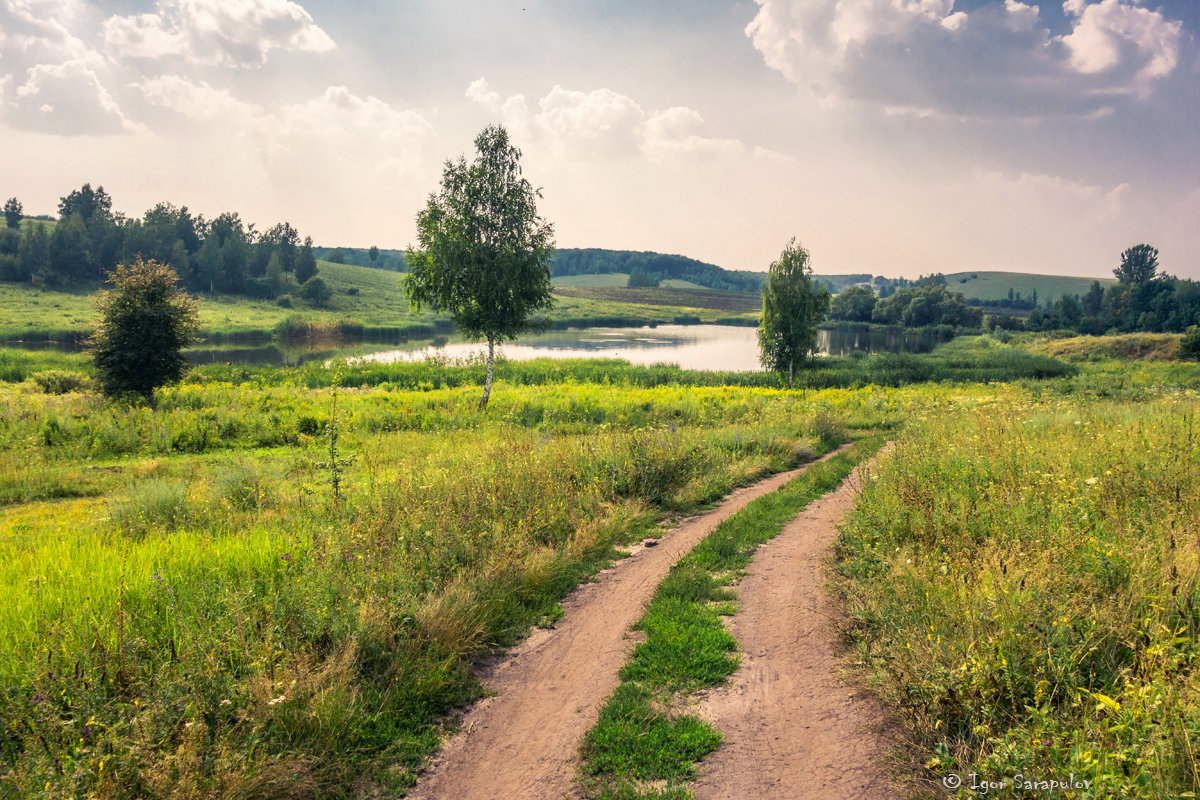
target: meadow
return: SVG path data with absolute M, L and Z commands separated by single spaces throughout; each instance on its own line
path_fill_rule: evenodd
M 1192 674 L 1200 654 L 1200 449 L 1197 445 L 1200 377 L 1196 368 L 1124 361 L 949 415 L 919 413 L 910 418 L 892 455 L 870 479 L 836 550 L 835 583 L 851 618 L 845 635 L 855 657 L 908 732 L 911 759 L 924 767 L 931 794 L 939 791 L 942 776 L 975 774 L 998 781 L 1014 776 L 1075 777 L 1091 786 L 1080 797 L 1113 798 L 1193 797 L 1200 789 L 1195 743 L 1200 732 L 1200 697 Z M 1012 788 L 1006 796 L 1035 796 Z
M 414 312 L 402 290 L 402 273 L 319 261 L 319 274 L 334 292 L 327 306 L 313 309 L 294 297 L 290 309 L 277 303 L 223 295 L 203 296 L 199 309 L 202 337 L 213 341 L 254 338 L 355 337 L 426 338 L 454 331 L 449 318 L 426 311 Z M 555 308 L 539 321 L 550 327 L 639 326 L 648 324 L 733 322 L 747 325 L 747 320 L 719 304 L 704 308 L 709 297 L 728 293 L 685 291 L 689 302 L 682 302 L 673 295 L 660 298 L 557 295 Z M 0 283 L 0 342 L 31 341 L 75 341 L 90 335 L 95 318 L 92 296 L 99 287 L 93 284 L 70 291 L 49 290 L 28 284 Z
M 1030 299 L 1036 291 L 1040 303 L 1057 299 L 1063 295 L 1084 296 L 1094 281 L 1098 281 L 1103 288 L 1116 282 L 1109 272 L 1106 277 L 1090 278 L 991 271 L 972 271 L 946 274 L 947 286 L 953 291 L 962 293 L 966 298 L 975 298 L 985 301 L 995 301 L 1007 299 L 1010 288 L 1024 299 Z
M 773 374 L 694 372 L 605 361 L 500 362 L 491 408 L 478 412 L 480 364 L 311 364 L 290 368 L 208 365 L 156 394 L 154 406 L 116 405 L 95 395 L 83 355 L 0 349 L 0 788 L 18 797 L 344 797 L 405 790 L 440 737 L 445 714 L 478 695 L 470 664 L 559 615 L 559 600 L 631 542 L 759 477 L 813 458 L 842 438 L 899 437 L 898 454 L 872 483 L 840 545 L 839 586 L 856 623 L 848 634 L 877 674 L 877 688 L 910 715 L 915 758 L 933 772 L 974 763 L 1002 768 L 1024 759 L 1033 729 L 1016 727 L 1025 702 L 1061 759 L 1085 747 L 1111 771 L 1190 736 L 1195 713 L 1185 674 L 1197 576 L 1194 449 L 1188 450 L 1200 379 L 1194 366 L 1175 362 L 1081 361 L 1079 367 L 986 337 L 956 339 L 930 355 L 824 359 L 798 391 L 784 391 Z M 1184 786 L 1176 757 L 1161 755 L 1147 786 Z
M 23 797 L 350 796 L 369 786 L 401 791 L 438 739 L 442 715 L 478 692 L 467 668 L 476 658 L 520 637 L 530 625 L 553 620 L 564 593 L 666 517 L 703 506 L 738 485 L 813 457 L 830 416 L 855 430 L 895 426 L 914 403 L 955 404 L 971 390 L 943 387 L 910 393 L 884 388 L 797 393 L 750 387 L 661 385 L 564 379 L 522 385 L 501 380 L 488 414 L 477 412 L 478 385 L 402 388 L 382 383 L 364 386 L 352 372 L 308 382 L 314 370 L 278 370 L 260 382 L 253 371 L 237 380 L 199 370 L 188 381 L 160 392 L 153 407 L 112 405 L 88 390 L 81 356 L 6 352 L 8 382 L 0 385 L 0 499 L 5 513 L 0 528 L 0 701 L 2 784 Z M 414 364 L 429 374 L 454 368 Z

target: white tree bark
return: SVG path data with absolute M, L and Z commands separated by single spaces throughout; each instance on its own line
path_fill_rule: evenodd
M 494 337 L 488 336 L 488 356 L 486 376 L 484 391 L 480 404 L 480 410 L 486 410 L 490 396 L 494 371 L 495 349 L 495 341 Z

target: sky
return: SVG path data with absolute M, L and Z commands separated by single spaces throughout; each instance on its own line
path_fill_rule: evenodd
M 445 159 L 472 154 L 474 137 L 486 124 L 503 123 L 522 152 L 524 175 L 543 192 L 538 211 L 555 225 L 557 245 L 674 252 L 734 269 L 765 270 L 793 236 L 810 251 L 816 272 L 902 276 L 981 269 L 1109 277 L 1123 249 L 1143 241 L 1158 247 L 1164 272 L 1200 279 L 1200 2 L 1136 0 L 605 0 L 355 0 L 0 0 L 0 196 L 17 196 L 28 213 L 56 213 L 58 199 L 86 182 L 105 186 L 117 209 L 133 217 L 164 200 L 210 217 L 233 210 L 262 229 L 286 219 L 320 245 L 402 248 L 415 241 L 415 217 L 439 182 Z

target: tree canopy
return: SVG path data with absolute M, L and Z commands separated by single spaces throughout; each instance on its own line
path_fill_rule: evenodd
M 14 229 L 18 227 L 23 215 L 23 207 L 20 201 L 16 197 L 12 197 L 6 201 L 3 208 L 6 221 L 6 227 Z
M 789 388 L 793 383 L 796 362 L 805 360 L 816 348 L 817 326 L 829 308 L 830 298 L 825 288 L 814 288 L 809 253 L 792 238 L 778 259 L 771 264 L 762 290 L 763 308 L 758 334 L 761 353 L 760 360 L 765 368 L 786 374 Z
M 403 284 L 413 307 L 427 306 L 448 313 L 465 336 L 488 341 L 488 367 L 481 407 L 487 407 L 493 373 L 495 344 L 536 328 L 531 319 L 533 313 L 553 306 L 550 266 L 554 255 L 553 226 L 537 214 L 536 201 L 541 195 L 521 174 L 520 151 L 511 144 L 507 131 L 499 125 L 485 128 L 475 139 L 476 158 L 468 164 L 464 156 L 446 162 L 440 189 L 429 197 L 426 207 L 416 215 L 419 248 L 408 250 L 409 274 Z
M 829 314 L 831 319 L 843 320 L 857 322 L 870 322 L 877 299 L 874 291 L 870 288 L 856 285 L 848 287 L 837 294 L 832 299 Z
M 1137 285 L 1151 281 L 1156 277 L 1158 266 L 1158 249 L 1147 244 L 1139 244 L 1122 251 L 1119 267 L 1114 270 L 1114 274 L 1121 284 Z
M 59 199 L 60 218 L 51 226 L 29 225 L 0 240 L 0 281 L 34 282 L 48 287 L 103 281 L 117 264 L 140 258 L 172 266 L 185 288 L 195 291 L 223 292 L 268 299 L 302 285 L 317 273 L 317 265 L 310 238 L 301 245 L 298 231 L 285 221 L 259 234 L 253 225 L 244 223 L 237 213 L 227 212 L 209 221 L 185 207 L 162 201 L 139 217 L 112 211 L 112 200 L 104 189 L 86 184 Z M 12 197 L 4 207 L 9 224 L 15 228 L 22 215 L 19 201 Z M 273 256 L 278 268 L 272 268 Z

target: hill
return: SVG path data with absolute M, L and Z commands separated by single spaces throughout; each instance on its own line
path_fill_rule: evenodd
M 629 277 L 628 273 L 608 273 L 604 274 L 559 276 L 552 278 L 553 285 L 557 287 L 627 287 Z M 664 288 L 683 289 L 700 289 L 705 288 L 691 281 L 679 279 L 666 279 L 661 281 L 660 286 Z
M 1098 280 L 1103 288 L 1115 283 L 1115 279 L 1044 275 L 1012 272 L 980 272 L 953 273 L 945 275 L 948 288 L 963 295 L 968 299 L 977 299 L 984 302 L 1006 300 L 1010 289 L 1025 299 L 1031 298 L 1035 290 L 1039 303 L 1057 299 L 1064 294 L 1084 296 L 1094 281 Z
M 204 338 L 213 340 L 271 336 L 273 332 L 291 336 L 314 329 L 356 331 L 369 336 L 402 336 L 425 337 L 454 330 L 447 316 L 412 310 L 401 288 L 402 273 L 346 264 L 318 262 L 318 274 L 333 292 L 326 306 L 314 309 L 292 296 L 293 308 L 282 307 L 276 302 L 219 294 L 201 294 L 200 315 Z M 555 307 L 545 318 L 554 327 L 606 325 L 625 326 L 689 321 L 742 323 L 742 306 L 724 298 L 746 295 L 682 289 L 634 290 L 598 287 L 560 290 Z M 52 291 L 25 283 L 0 283 L 0 341 L 71 341 L 88 335 L 96 321 L 92 297 L 99 285 L 82 283 L 68 291 Z
M 561 297 L 579 298 L 618 303 L 713 309 L 738 313 L 757 312 L 761 310 L 761 296 L 753 293 L 727 292 L 695 288 L 650 287 L 594 286 L 558 286 L 554 293 Z

